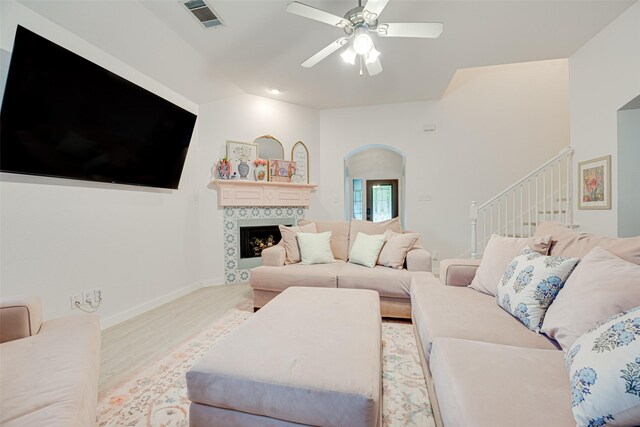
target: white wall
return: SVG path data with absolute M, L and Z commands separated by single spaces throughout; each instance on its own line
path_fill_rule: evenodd
M 617 236 L 618 203 L 617 111 L 640 93 L 640 3 L 636 3 L 569 58 L 571 129 L 571 144 L 575 149 L 575 163 L 606 155 L 612 155 L 612 210 L 575 210 L 575 221 L 584 230 L 613 236 Z
M 0 291 L 2 295 L 33 294 L 43 297 L 46 319 L 72 313 L 69 296 L 85 289 L 104 288 L 104 302 L 100 312 L 105 326 L 182 293 L 199 285 L 198 228 L 199 215 L 194 198 L 195 166 L 198 162 L 197 146 L 198 132 L 196 128 L 178 191 L 158 190 L 48 178 L 3 174 L 0 184 Z M 194 113 L 198 113 L 198 106 L 138 71 L 17 3 L 2 1 L 0 48 L 11 52 L 17 23 L 22 25 L 79 54 Z
M 257 137 L 269 134 L 278 139 L 284 146 L 286 159 L 290 159 L 292 146 L 298 141 L 303 141 L 309 150 L 310 160 L 310 183 L 317 183 L 320 178 L 319 111 L 313 109 L 250 95 L 240 95 L 234 97 L 200 106 L 199 125 L 198 161 L 195 176 L 200 208 L 199 224 L 201 277 L 206 281 L 212 278 L 222 278 L 224 273 L 223 236 L 223 212 L 217 203 L 217 192 L 212 185 L 208 185 L 212 177 L 210 170 L 217 160 L 226 154 L 226 140 L 253 142 Z
M 320 176 L 318 197 L 308 217 L 343 219 L 343 156 L 358 147 L 369 144 L 381 144 L 393 146 L 406 154 L 406 187 L 407 228 L 422 233 L 426 249 L 439 251 L 441 258 L 457 256 L 469 248 L 469 232 L 468 209 L 470 200 L 485 201 L 557 153 L 569 143 L 567 60 L 551 61 L 459 70 L 443 100 L 321 111 L 320 122 L 321 165 L 324 173 Z M 436 124 L 436 132 L 423 132 L 423 124 Z M 420 194 L 431 195 L 431 201 L 417 201 Z
M 618 111 L 618 188 L 618 236 L 625 237 L 640 236 L 640 192 L 638 188 L 640 181 L 640 108 Z

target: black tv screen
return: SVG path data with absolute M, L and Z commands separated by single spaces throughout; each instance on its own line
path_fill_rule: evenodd
M 20 26 L 16 34 L 0 115 L 0 169 L 5 172 L 164 188 L 177 189 L 197 116 L 113 73 Z

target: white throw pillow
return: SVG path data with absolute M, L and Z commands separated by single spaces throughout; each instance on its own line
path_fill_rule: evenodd
M 571 381 L 572 404 L 573 414 L 579 426 L 602 426 L 606 425 L 627 426 L 640 426 L 640 306 L 633 309 L 609 318 L 577 339 L 566 354 L 566 363 Z
M 569 258 L 553 256 L 545 256 L 526 247 L 520 255 L 516 257 L 506 269 L 499 284 L 496 298 L 498 305 L 518 319 L 528 328 L 539 333 L 547 309 L 551 304 L 578 262 L 579 258 Z
M 301 232 L 297 234 L 301 258 L 301 264 L 318 264 L 331 263 L 335 261 L 330 247 L 331 232 L 317 233 L 307 233 Z
M 281 234 L 281 244 L 285 249 L 285 264 L 292 264 L 299 263 L 301 260 L 297 237 L 297 233 L 302 232 L 313 233 L 317 233 L 317 231 L 315 223 L 311 223 L 300 226 L 294 226 L 288 227 L 283 225 L 279 225 L 279 230 Z
M 528 247 L 544 255 L 547 255 L 551 242 L 551 235 L 536 237 L 524 238 L 506 237 L 500 236 L 493 234 L 485 248 L 481 262 L 471 283 L 470 287 L 475 290 L 483 293 L 495 296 L 497 295 L 497 286 L 505 270 L 512 260 L 522 252 L 522 250 Z
M 375 266 L 379 255 L 382 248 L 385 243 L 386 237 L 384 234 L 376 235 L 370 235 L 360 232 L 359 232 L 356 237 L 349 254 L 349 263 L 359 264 L 371 268 Z

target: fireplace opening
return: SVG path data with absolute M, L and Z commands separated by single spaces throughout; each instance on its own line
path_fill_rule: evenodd
M 267 225 L 263 226 L 244 226 L 240 227 L 240 258 L 255 258 L 260 257 L 263 250 L 269 247 L 276 245 L 281 239 L 281 234 L 278 225 Z

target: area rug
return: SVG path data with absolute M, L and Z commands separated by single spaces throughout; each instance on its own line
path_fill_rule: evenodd
M 136 373 L 119 385 L 100 394 L 98 404 L 98 425 L 103 426 L 148 426 L 159 427 L 188 426 L 188 413 L 189 401 L 186 396 L 185 374 L 219 338 L 227 334 L 251 316 L 251 312 L 234 308 L 202 332 L 190 338 L 172 352 L 148 367 Z M 435 426 L 411 324 L 396 322 L 383 322 L 383 426 L 413 426 L 428 427 Z

